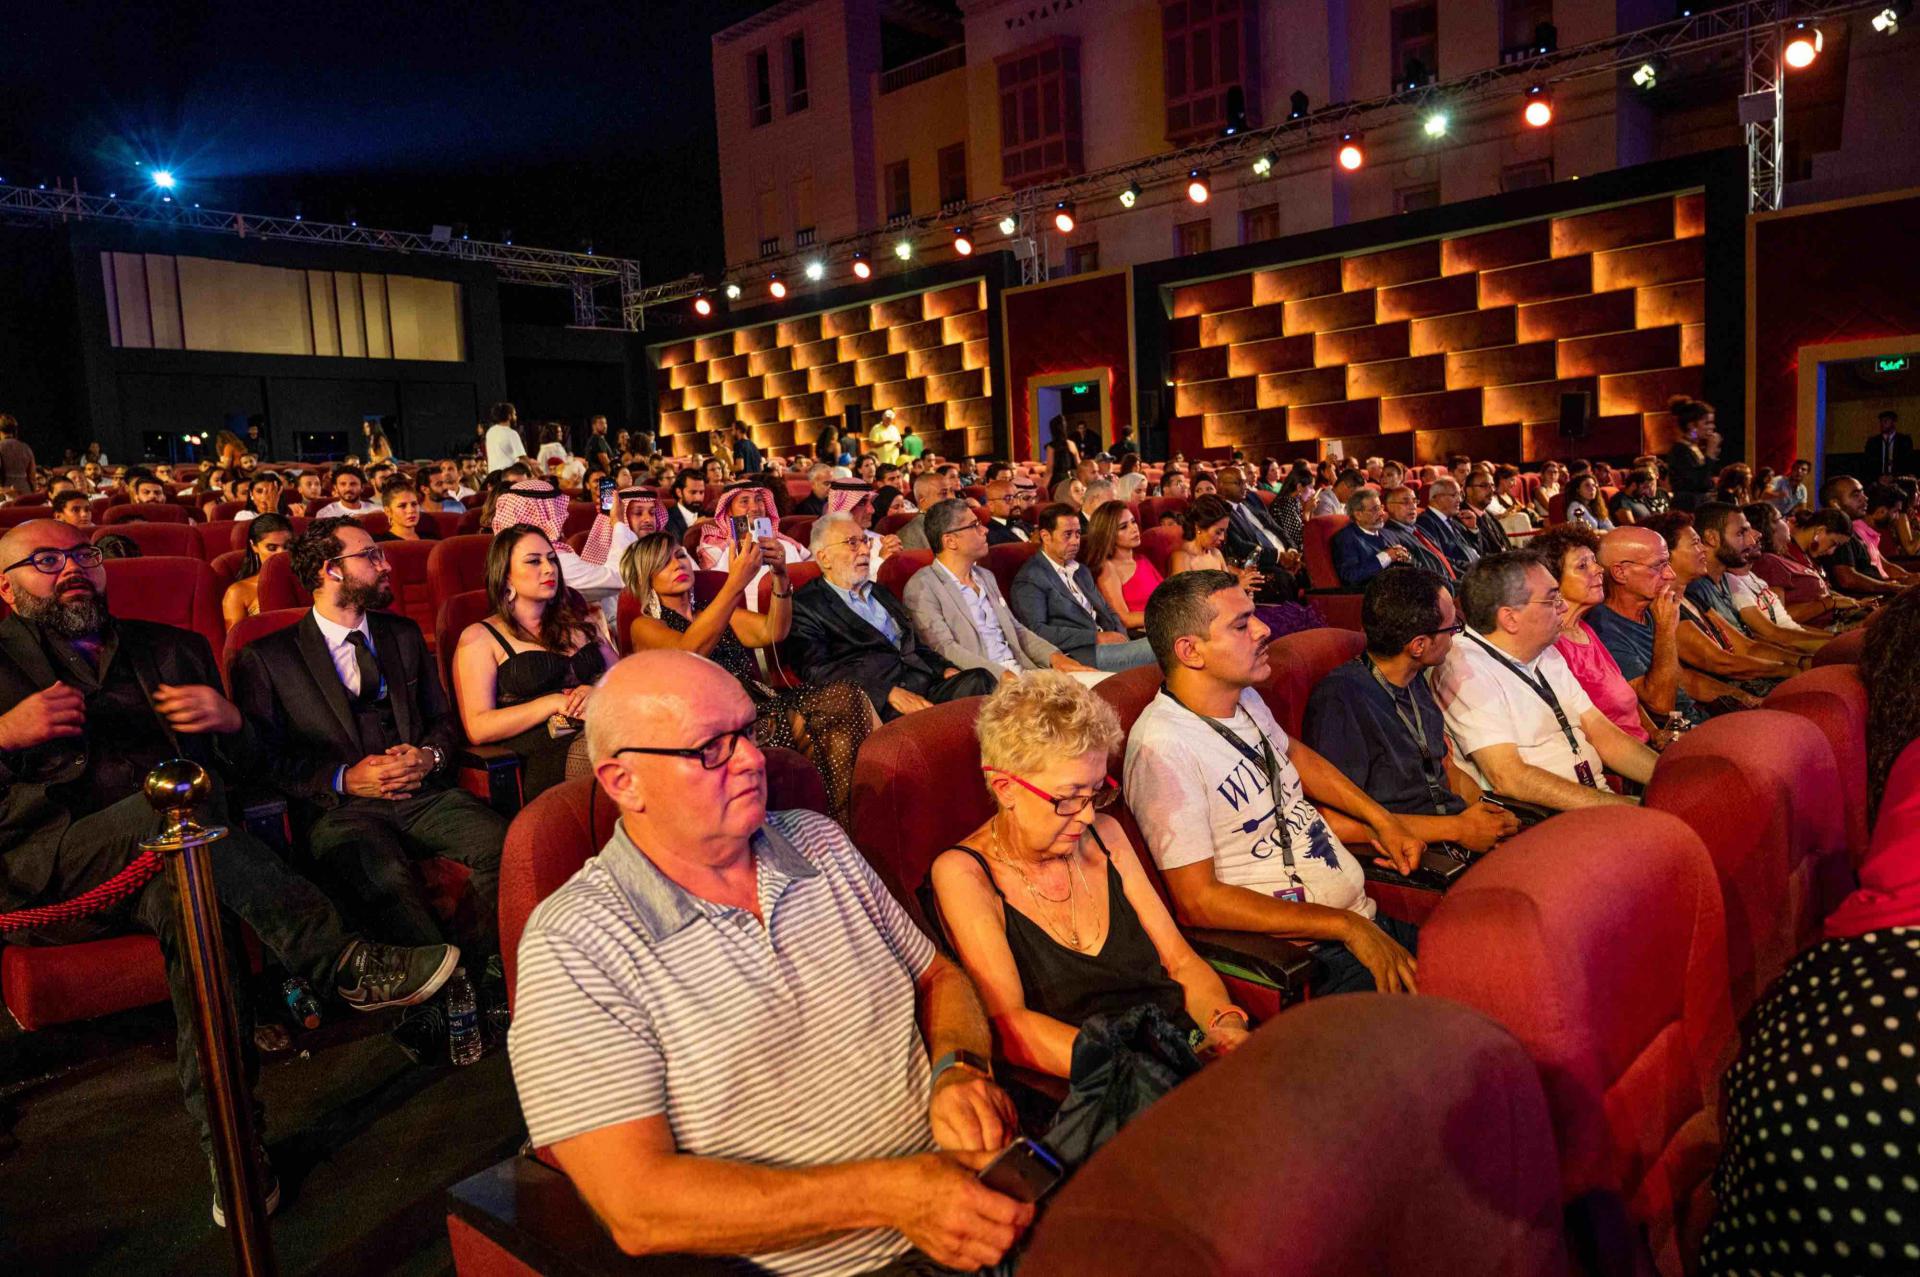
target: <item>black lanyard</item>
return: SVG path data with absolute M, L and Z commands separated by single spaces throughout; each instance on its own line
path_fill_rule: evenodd
M 1544 675 L 1531 675 L 1518 664 L 1469 629 L 1464 633 L 1537 694 L 1550 708 L 1577 764 L 1585 760 L 1577 737 L 1556 696 Z M 1599 787 L 1597 781 L 1592 778 L 1592 768 L 1576 767 L 1576 775 L 1582 784 L 1595 788 Z
M 1423 717 L 1417 697 L 1409 686 L 1406 690 L 1411 716 L 1403 709 L 1395 688 L 1380 671 L 1370 655 L 1363 652 L 1361 659 L 1372 676 L 1386 694 L 1395 714 L 1413 740 L 1420 756 L 1422 773 L 1437 815 L 1449 815 L 1451 791 L 1440 782 L 1444 779 L 1444 765 L 1432 755 L 1425 738 Z
M 1268 792 L 1274 804 L 1274 814 L 1281 843 L 1283 867 L 1297 886 L 1299 882 L 1286 812 L 1282 809 L 1277 757 L 1268 739 L 1255 722 L 1253 726 L 1260 740 L 1260 747 L 1258 751 L 1215 719 L 1185 706 L 1164 684 L 1160 692 L 1204 723 L 1246 759 L 1262 769 L 1268 784 Z M 1243 832 L 1252 833 L 1259 826 L 1257 820 L 1243 826 Z M 1236 704 L 1236 715 L 1244 708 Z

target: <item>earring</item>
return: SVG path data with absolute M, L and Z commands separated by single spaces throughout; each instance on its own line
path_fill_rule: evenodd
M 507 606 L 511 607 L 517 598 L 516 592 L 509 585 L 504 592 L 504 601 Z

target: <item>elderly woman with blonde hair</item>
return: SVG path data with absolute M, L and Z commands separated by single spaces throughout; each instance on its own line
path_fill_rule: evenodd
M 996 803 L 993 818 L 935 860 L 930 873 L 939 911 L 958 958 L 982 995 L 1002 1055 L 1013 1063 L 1057 1076 L 1068 1077 L 1076 1036 L 1088 1018 L 1155 1005 L 1178 1027 L 1200 1035 L 1203 1056 L 1236 1049 L 1248 1035 L 1247 1015 L 1231 1003 L 1221 979 L 1182 937 L 1120 825 L 1104 811 L 1118 795 L 1107 762 L 1123 737 L 1114 709 L 1069 675 L 1041 670 L 999 686 L 977 719 L 982 773 Z

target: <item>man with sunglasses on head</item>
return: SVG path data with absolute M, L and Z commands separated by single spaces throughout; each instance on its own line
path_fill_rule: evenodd
M 1272 934 L 1312 942 L 1318 963 L 1312 993 L 1415 991 L 1415 927 L 1378 914 L 1357 861 L 1315 806 L 1331 807 L 1357 821 L 1383 857 L 1404 873 L 1416 867 L 1425 848 L 1421 839 L 1311 748 L 1287 736 L 1257 690 L 1270 679 L 1269 630 L 1254 614 L 1254 604 L 1232 573 L 1206 570 L 1175 574 L 1155 589 L 1145 612 L 1146 629 L 1166 682 L 1128 733 L 1123 789 L 1183 925 Z
M 164 824 L 143 795 L 144 778 L 160 762 L 184 756 L 206 768 L 216 783 L 214 796 L 196 817 L 231 830 L 209 857 L 220 906 L 245 921 L 285 968 L 356 1011 L 414 1004 L 435 993 L 458 961 L 458 950 L 436 942 L 411 950 L 369 943 L 349 933 L 320 888 L 288 869 L 228 812 L 224 780 L 263 749 L 250 724 L 222 693 L 213 653 L 198 633 L 110 615 L 103 558 L 82 529 L 48 520 L 24 523 L 0 537 L 0 597 L 12 610 L 0 627 L 0 773 L 0 913 L 65 902 L 114 878 L 140 854 L 139 844 Z M 8 944 L 52 945 L 97 940 L 137 928 L 159 939 L 178 1027 L 177 1066 L 186 1104 L 210 1153 L 204 1095 L 193 1038 L 194 1006 L 170 880 L 163 874 L 104 912 L 5 934 Z M 255 1071 L 250 1002 L 242 997 L 235 1008 L 248 1081 Z M 278 1202 L 278 1189 L 269 1176 L 268 1210 Z
M 759 1272 L 919 1275 L 994 1266 L 1031 1221 L 1034 1209 L 981 1185 L 975 1174 L 1019 1133 L 1011 1099 L 991 1080 L 989 1022 L 969 981 L 913 924 L 837 824 L 808 810 L 768 811 L 766 757 L 752 740 L 756 710 L 733 676 L 693 653 L 653 649 L 624 659 L 607 674 L 587 711 L 587 743 L 598 783 L 620 812 L 611 840 L 532 912 L 520 945 L 517 1014 L 508 1039 L 517 1090 L 533 1143 L 549 1149 L 615 1243 L 631 1255 L 688 1252 L 748 1257 Z
M 301 620 L 242 648 L 231 672 L 236 700 L 262 741 L 260 770 L 289 799 L 295 824 L 314 856 L 383 932 L 414 944 L 438 943 L 443 933 L 423 894 L 411 861 L 438 856 L 466 865 L 474 908 L 474 934 L 461 938 L 474 964 L 496 952 L 496 888 L 506 820 L 455 784 L 456 718 L 417 623 L 392 612 L 391 568 L 370 533 L 349 517 L 317 520 L 288 549 L 294 574 L 313 595 L 313 607 Z
M 1411 833 L 1428 842 L 1450 842 L 1480 853 L 1491 849 L 1497 841 L 1518 831 L 1520 821 L 1506 809 L 1487 803 L 1479 786 L 1449 757 L 1442 713 L 1427 682 L 1428 671 L 1442 665 L 1463 628 L 1451 593 L 1441 579 L 1423 568 L 1395 565 L 1370 580 L 1361 607 L 1367 648 L 1353 661 L 1332 670 L 1315 685 L 1306 705 L 1301 738 L 1363 791 L 1398 816 Z M 1372 836 L 1365 826 L 1337 811 L 1325 810 L 1328 823 L 1345 842 L 1364 842 Z
M 1456 755 L 1473 781 L 1494 794 L 1553 810 L 1638 802 L 1611 790 L 1603 773 L 1609 769 L 1633 781 L 1646 782 L 1659 758 L 1647 745 L 1628 736 L 1592 702 L 1554 645 L 1568 606 L 1555 575 L 1542 558 L 1525 551 L 1510 551 L 1479 558 L 1461 579 L 1459 604 L 1466 625 L 1433 677 L 1433 687 Z

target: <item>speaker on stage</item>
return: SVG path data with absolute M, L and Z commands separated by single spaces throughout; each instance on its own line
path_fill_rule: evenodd
M 843 410 L 843 433 L 851 434 L 857 438 L 864 436 L 863 419 L 863 406 L 857 403 L 852 403 L 845 406 Z
M 1586 392 L 1571 392 L 1560 395 L 1559 437 L 1571 440 L 1587 438 L 1590 407 L 1590 395 Z

